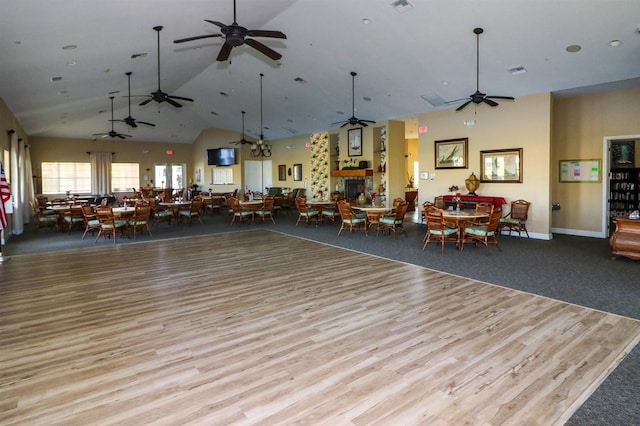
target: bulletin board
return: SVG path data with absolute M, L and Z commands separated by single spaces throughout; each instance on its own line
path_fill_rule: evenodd
M 601 169 L 600 165 L 601 163 L 600 159 L 589 159 L 585 160 L 560 160 L 559 165 L 560 172 L 558 181 L 567 183 L 574 182 L 601 182 Z

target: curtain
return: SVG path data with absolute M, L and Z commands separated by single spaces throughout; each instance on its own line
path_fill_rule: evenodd
M 111 194 L 111 173 L 112 153 L 108 152 L 91 152 L 90 155 L 92 170 L 92 179 L 91 183 L 92 189 L 92 193 L 98 195 Z
M 24 201 L 24 145 L 15 132 L 11 136 L 11 145 L 10 149 L 11 165 L 11 188 L 14 206 L 12 218 L 12 233 L 16 235 L 22 234 L 24 231 L 23 209 L 25 204 Z
M 24 171 L 25 195 L 23 207 L 23 219 L 25 223 L 30 223 L 30 219 L 33 214 L 30 208 L 27 208 L 29 201 L 35 198 L 35 191 L 34 186 L 32 165 L 30 153 L 30 145 L 24 145 Z

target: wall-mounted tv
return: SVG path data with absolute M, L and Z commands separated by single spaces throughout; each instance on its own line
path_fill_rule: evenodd
M 208 165 L 223 166 L 228 166 L 236 164 L 235 157 L 235 148 L 215 148 L 213 149 L 208 149 L 207 151 Z

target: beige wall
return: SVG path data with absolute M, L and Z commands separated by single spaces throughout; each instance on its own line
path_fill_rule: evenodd
M 527 226 L 529 233 L 538 238 L 551 239 L 550 205 L 550 174 L 549 170 L 551 135 L 551 94 L 540 94 L 518 98 L 514 102 L 504 101 L 494 108 L 485 105 L 476 106 L 472 105 L 458 113 L 453 110 L 440 111 L 419 115 L 419 126 L 428 126 L 428 132 L 419 135 L 419 146 L 420 170 L 435 174 L 435 180 L 418 180 L 420 203 L 432 199 L 438 195 L 447 194 L 450 185 L 458 185 L 464 194 L 466 191 L 464 181 L 473 172 L 480 177 L 480 151 L 500 149 L 523 148 L 521 171 L 523 179 L 523 183 L 482 183 L 477 193 L 481 195 L 502 196 L 509 202 L 519 199 L 525 199 L 532 202 Z M 469 138 L 468 169 L 435 169 L 434 148 L 434 141 L 465 137 Z M 464 126 L 463 121 L 476 120 L 475 126 Z M 503 207 L 508 211 L 509 205 Z
M 32 137 L 30 140 L 33 174 L 41 177 L 41 163 L 48 161 L 89 162 L 88 152 L 113 152 L 113 162 L 138 162 L 140 166 L 140 182 L 138 186 L 151 187 L 151 179 L 153 179 L 153 164 L 162 163 L 181 163 L 187 165 L 187 175 L 191 181 L 193 174 L 192 157 L 193 147 L 189 144 L 142 142 L 123 140 L 100 139 L 96 141 L 89 139 L 73 139 Z M 174 150 L 171 156 L 165 152 L 169 149 Z M 40 192 L 41 188 L 39 184 L 35 189 L 36 193 Z M 160 187 L 161 182 L 154 182 L 154 186 Z M 148 181 L 143 180 L 144 175 L 149 177 Z
M 608 182 L 608 157 L 603 153 L 605 137 L 640 134 L 640 88 L 620 91 L 580 96 L 564 99 L 555 99 L 553 103 L 553 139 L 551 161 L 552 186 L 551 201 L 560 203 L 561 209 L 553 212 L 553 227 L 555 232 L 592 236 L 608 235 L 602 224 L 606 222 L 606 203 L 604 199 Z M 602 183 L 559 183 L 559 161 L 573 159 L 601 159 Z M 636 168 L 640 165 L 638 158 L 640 146 L 636 146 Z
M 593 236 L 603 233 L 603 190 L 607 183 L 608 160 L 603 157 L 603 137 L 640 134 L 640 89 L 628 90 L 553 100 L 549 93 L 518 98 L 513 102 L 501 102 L 499 107 L 471 106 L 460 112 L 451 110 L 420 114 L 418 124 L 428 126 L 428 133 L 418 135 L 420 170 L 436 174 L 435 180 L 416 180 L 420 191 L 419 201 L 432 200 L 434 196 L 447 193 L 447 188 L 454 183 L 464 189 L 464 180 L 472 171 L 479 175 L 479 150 L 523 147 L 523 183 L 483 183 L 478 192 L 483 195 L 500 195 L 511 201 L 522 197 L 532 202 L 529 229 L 537 238 L 549 238 L 551 231 Z M 4 131 L 0 144 L 1 149 L 9 149 L 9 137 L 5 130 L 14 129 L 30 145 L 35 175 L 39 174 L 41 161 L 86 161 L 88 151 L 115 151 L 114 161 L 139 161 L 141 178 L 156 163 L 186 163 L 189 179 L 195 181 L 195 169 L 203 169 L 203 190 L 209 187 L 212 166 L 206 166 L 206 148 L 229 146 L 229 141 L 239 140 L 241 133 L 215 129 L 205 129 L 194 144 L 153 143 L 88 139 L 76 140 L 28 137 L 6 105 L 0 99 L 0 124 Z M 288 169 L 295 163 L 302 163 L 307 186 L 310 168 L 309 134 L 273 141 L 273 186 L 304 187 L 305 181 L 294 182 L 290 175 L 285 182 L 278 181 L 277 166 L 284 163 Z M 585 159 L 602 158 L 603 182 L 594 184 L 558 183 L 558 161 L 564 159 Z M 434 170 L 434 140 L 469 137 L 469 169 Z M 226 191 L 242 186 L 242 159 L 250 158 L 247 144 L 238 150 L 239 165 L 234 166 L 234 183 L 232 188 L 220 188 Z M 371 126 L 363 130 L 363 156 L 356 159 L 371 161 L 369 153 L 373 152 Z M 346 128 L 331 130 L 340 133 L 341 146 L 340 159 L 346 159 Z M 562 210 L 551 212 L 551 202 L 560 202 Z M 464 127 L 462 121 L 476 119 L 476 126 Z M 166 149 L 173 149 L 173 156 L 166 155 Z M 640 156 L 640 148 L 636 148 L 636 156 Z M 413 153 L 410 141 L 407 149 Z M 332 179 L 331 190 L 336 185 Z

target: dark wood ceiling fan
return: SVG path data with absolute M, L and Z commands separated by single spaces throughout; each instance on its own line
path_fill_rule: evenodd
M 114 118 L 114 105 L 113 101 L 114 97 L 112 96 L 110 97 L 111 103 L 111 120 L 109 120 L 111 123 L 111 130 L 106 133 L 98 133 L 91 135 L 95 137 L 108 138 L 106 137 L 125 139 L 132 136 L 127 134 L 123 134 L 119 133 L 114 130 Z
M 455 110 L 459 111 L 463 109 L 471 103 L 477 104 L 485 103 L 493 107 L 498 106 L 498 103 L 492 99 L 514 100 L 514 97 L 508 96 L 487 95 L 479 91 L 479 36 L 485 31 L 481 28 L 475 28 L 473 31 L 476 36 L 476 92 L 470 95 L 469 97 L 447 102 L 447 104 L 451 104 L 463 101 L 466 101 Z
M 246 44 L 274 60 L 278 60 L 283 56 L 261 42 L 248 37 L 262 37 L 283 39 L 287 38 L 285 34 L 280 31 L 264 30 L 250 30 L 238 24 L 236 18 L 236 0 L 233 0 L 233 23 L 229 25 L 216 21 L 205 19 L 205 21 L 220 27 L 221 34 L 209 34 L 185 38 L 173 41 L 176 43 L 182 43 L 201 39 L 219 37 L 225 37 L 225 42 L 220 50 L 216 60 L 219 61 L 225 61 L 229 58 L 232 48 Z
M 366 123 L 375 123 L 375 121 L 369 120 L 360 119 L 355 116 L 355 78 L 357 75 L 357 73 L 352 71 L 351 73 L 352 79 L 352 115 L 349 119 L 332 123 L 330 124 L 334 125 L 341 124 L 340 128 L 349 125 L 353 126 L 356 125 L 361 125 L 367 128 L 368 124 Z
M 137 124 L 142 124 L 150 126 L 155 127 L 155 124 L 148 122 L 142 121 L 138 121 L 132 117 L 131 112 L 131 76 L 132 72 L 127 72 L 126 74 L 128 78 L 128 111 L 129 113 L 127 117 L 121 120 L 109 120 L 112 121 L 125 122 L 129 126 L 135 128 L 137 127 Z

